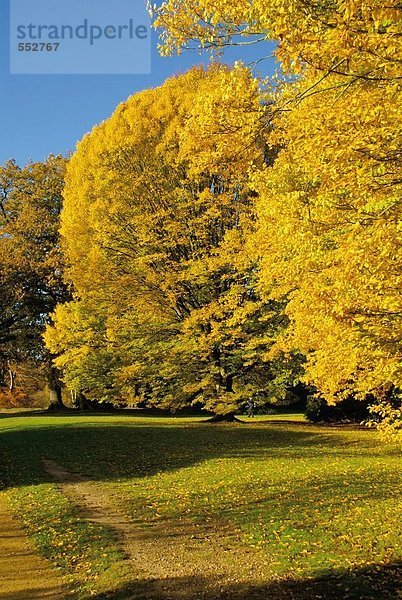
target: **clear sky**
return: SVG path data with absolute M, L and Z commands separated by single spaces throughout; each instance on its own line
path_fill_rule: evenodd
M 156 34 L 153 40 L 152 69 L 151 75 L 113 75 L 109 76 L 89 75 L 9 75 L 9 0 L 0 0 L 0 164 L 13 157 L 21 165 L 30 160 L 37 161 L 42 160 L 51 153 L 58 154 L 74 150 L 76 142 L 96 124 L 108 117 L 114 110 L 118 104 L 137 91 L 159 85 L 170 76 L 185 71 L 193 65 L 208 62 L 208 57 L 185 51 L 180 57 L 163 58 L 158 55 Z M 231 49 L 225 53 L 224 62 L 232 63 L 235 59 L 250 63 L 270 51 L 268 45 L 264 48 L 260 45 Z M 273 61 L 263 62 L 264 75 L 273 70 L 274 65 Z

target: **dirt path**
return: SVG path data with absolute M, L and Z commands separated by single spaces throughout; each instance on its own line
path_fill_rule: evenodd
M 151 526 L 133 521 L 119 511 L 112 496 L 104 492 L 100 484 L 86 480 L 78 474 L 72 473 L 52 460 L 44 459 L 43 463 L 46 470 L 59 485 L 62 491 L 78 508 L 82 517 L 116 530 L 122 542 L 122 548 L 132 566 L 132 581 L 136 582 L 135 595 L 115 596 L 119 598 L 189 600 L 256 597 L 250 591 L 261 587 L 262 583 L 267 581 L 268 566 L 266 557 L 256 549 L 245 546 L 238 531 L 224 523 L 198 525 L 188 520 L 165 521 Z
M 0 493 L 0 600 L 62 600 L 67 597 L 67 592 L 63 590 L 62 580 L 58 574 L 46 560 L 39 556 L 26 535 L 12 515 L 10 508 L 4 494 Z

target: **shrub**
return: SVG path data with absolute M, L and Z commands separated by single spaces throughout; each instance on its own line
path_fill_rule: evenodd
M 0 388 L 0 408 L 4 408 L 8 409 L 13 408 L 32 408 L 35 404 L 35 400 L 26 394 L 22 389 L 17 387 L 12 392 L 7 388 Z
M 307 404 L 305 414 L 306 418 L 311 422 L 315 423 L 320 422 L 355 422 L 359 423 L 365 420 L 369 417 L 369 402 L 364 400 L 358 400 L 352 397 L 347 398 L 334 405 L 330 405 L 323 399 L 316 395 L 310 395 L 307 400 Z

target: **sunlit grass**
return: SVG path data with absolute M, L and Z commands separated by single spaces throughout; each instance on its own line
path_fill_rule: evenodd
M 0 419 L 0 446 L 9 460 L 3 476 L 4 484 L 14 486 L 11 493 L 14 504 L 45 554 L 53 559 L 66 572 L 72 573 L 83 589 L 102 589 L 102 577 L 98 575 L 118 558 L 118 550 L 112 532 L 83 523 L 45 475 L 40 464 L 41 455 L 52 458 L 67 467 L 102 483 L 104 488 L 118 497 L 122 510 L 131 517 L 147 523 L 176 520 L 184 517 L 199 522 L 227 522 L 240 529 L 244 543 L 261 548 L 266 554 L 275 577 L 311 578 L 375 564 L 379 566 L 400 561 L 401 501 L 400 453 L 397 444 L 384 446 L 373 431 L 312 427 L 301 422 L 287 423 L 269 423 L 277 417 L 247 419 L 248 425 L 206 425 L 196 418 L 130 418 L 118 416 L 21 417 Z M 48 521 L 53 529 L 69 536 L 60 547 L 52 545 Z M 376 597 L 360 593 L 365 581 L 356 581 L 351 598 Z M 86 569 L 80 570 L 77 549 L 81 552 Z M 290 415 L 284 415 L 285 422 L 294 418 Z

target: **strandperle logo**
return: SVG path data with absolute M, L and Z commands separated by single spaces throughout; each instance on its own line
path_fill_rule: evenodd
M 149 74 L 151 69 L 151 34 L 150 17 L 147 11 L 146 0 L 31 0 L 10 0 L 10 74 Z
M 149 34 L 147 26 L 143 24 L 136 24 L 133 19 L 129 19 L 129 23 L 123 24 L 102 26 L 98 24 L 90 24 L 88 19 L 84 19 L 83 23 L 75 27 L 71 25 L 37 24 L 17 25 L 17 40 L 44 41 L 54 41 L 79 39 L 80 40 L 88 40 L 91 45 L 103 38 L 108 40 L 137 39 L 143 40 L 147 38 Z

